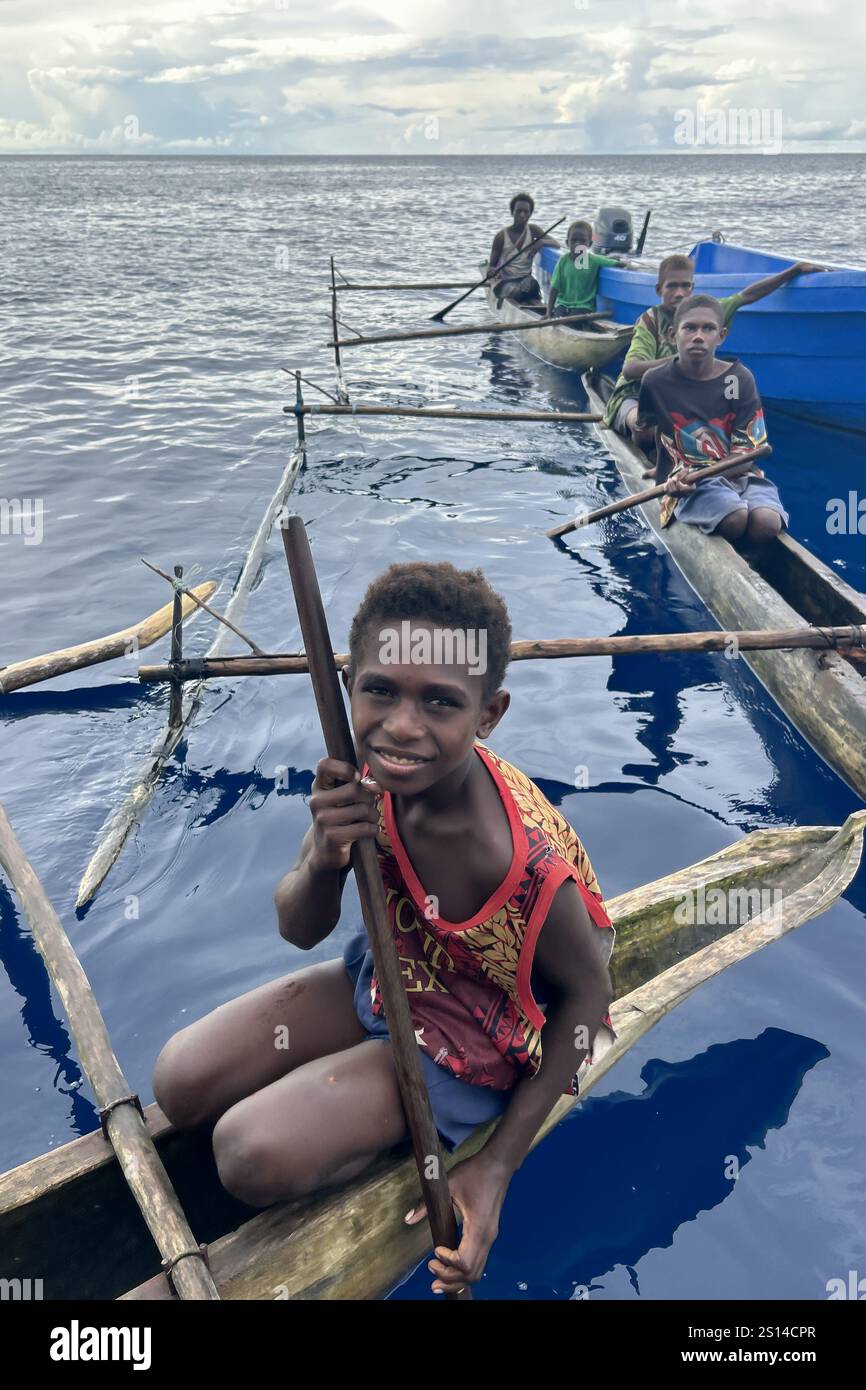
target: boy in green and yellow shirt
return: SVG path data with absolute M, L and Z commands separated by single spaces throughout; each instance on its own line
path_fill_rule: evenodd
M 662 301 L 645 311 L 636 322 L 631 344 L 625 358 L 622 371 L 608 400 L 605 413 L 605 424 L 623 435 L 643 442 L 647 434 L 637 427 L 639 393 L 642 376 L 661 362 L 676 355 L 677 351 L 673 328 L 674 318 L 678 306 L 694 293 L 694 269 L 692 261 L 684 254 L 667 256 L 660 264 L 656 289 Z M 775 291 L 797 275 L 819 271 L 825 268 L 808 262 L 798 262 L 779 274 L 757 281 L 738 293 L 718 300 L 724 331 L 728 330 L 738 309 L 756 302 Z

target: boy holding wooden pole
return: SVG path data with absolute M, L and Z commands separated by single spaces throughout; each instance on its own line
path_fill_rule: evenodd
M 297 948 L 312 949 L 337 927 L 352 844 L 366 838 L 376 842 L 389 913 L 437 1128 L 452 1150 L 486 1120 L 503 1117 L 483 1149 L 450 1170 L 450 1191 L 464 1223 L 458 1250 L 435 1249 L 433 1292 L 455 1292 L 482 1274 L 511 1178 L 560 1094 L 574 1090 L 578 1068 L 610 1044 L 608 971 L 613 934 L 590 863 L 575 832 L 528 778 L 478 741 L 490 737 L 511 700 L 501 685 L 510 652 L 510 625 L 504 603 L 479 572 L 421 563 L 393 566 L 370 587 L 353 622 L 345 681 L 363 779 L 351 766 L 325 757 L 318 765 L 310 805 L 312 820 L 294 867 L 277 886 L 276 903 L 280 933 Z M 354 933 L 339 959 L 308 967 L 223 1005 L 169 1040 L 157 1063 L 153 1091 L 166 1114 L 179 1127 L 216 1122 L 212 1143 L 226 1188 L 252 1205 L 263 1206 L 353 1178 L 407 1135 L 379 990 L 365 936 Z M 413 1224 L 425 1216 L 421 1205 L 406 1217 Z M 273 1039 L 283 1034 L 291 1041 L 280 1050 Z

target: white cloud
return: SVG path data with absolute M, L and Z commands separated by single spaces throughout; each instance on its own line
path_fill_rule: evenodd
M 550 0 L 529 10 L 523 0 L 475 0 L 469 12 L 461 0 L 370 0 L 369 4 L 330 0 L 190 0 L 149 0 L 148 8 L 122 0 L 6 0 L 0 6 L 0 151 L 130 149 L 126 122 L 134 116 L 149 149 L 217 149 L 267 153 L 412 152 L 465 153 L 673 150 L 674 111 L 686 105 L 781 108 L 787 139 L 807 142 L 810 148 L 866 148 L 860 69 L 866 26 L 863 10 L 851 0 L 832 0 L 832 14 L 819 14 L 804 0 L 727 1 L 721 12 L 714 0 L 586 0 Z M 433 118 L 439 123 L 435 141 L 428 135 Z

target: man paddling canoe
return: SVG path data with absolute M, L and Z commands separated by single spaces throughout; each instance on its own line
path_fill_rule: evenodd
M 534 201 L 528 193 L 517 193 L 511 200 L 512 225 L 497 232 L 492 244 L 489 261 L 490 268 L 494 271 L 492 286 L 499 302 L 505 297 L 515 303 L 541 301 L 540 287 L 532 272 L 532 264 L 535 254 L 546 246 L 558 248 L 559 242 L 544 233 L 543 229 L 529 220 L 534 210 Z M 524 252 L 515 257 L 517 251 Z

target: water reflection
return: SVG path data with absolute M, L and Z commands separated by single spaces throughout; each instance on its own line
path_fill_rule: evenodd
M 673 1063 L 651 1058 L 640 1072 L 645 1089 L 637 1096 L 619 1092 L 595 1100 L 591 1096 L 540 1147 L 515 1175 L 485 1279 L 476 1291 L 476 1298 L 562 1299 L 604 1293 L 606 1276 L 618 1267 L 627 1268 L 636 1294 L 641 1295 L 639 1263 L 649 1251 L 670 1248 L 680 1227 L 733 1196 L 736 1177 L 764 1145 L 769 1131 L 784 1126 L 807 1072 L 831 1054 L 819 1041 L 770 1027 L 757 1037 L 721 1043 L 686 1061 Z M 428 1297 L 430 1280 L 425 1261 L 391 1298 Z

